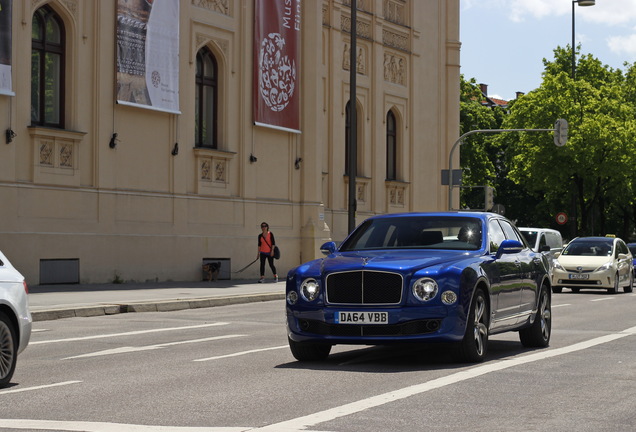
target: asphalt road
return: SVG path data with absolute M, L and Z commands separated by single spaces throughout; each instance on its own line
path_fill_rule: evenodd
M 315 431 L 354 432 L 435 430 L 440 431 L 633 431 L 636 420 L 636 313 L 636 295 L 586 291 L 576 294 L 568 292 L 553 295 L 553 333 L 551 347 L 541 350 L 524 350 L 515 333 L 491 337 L 489 360 L 479 365 L 456 364 L 443 347 L 376 347 L 336 346 L 326 362 L 303 364 L 295 361 L 287 347 L 283 315 L 283 300 L 178 311 L 74 318 L 36 322 L 31 344 L 19 359 L 12 387 L 0 391 L 0 430 L 119 432 L 162 432 Z

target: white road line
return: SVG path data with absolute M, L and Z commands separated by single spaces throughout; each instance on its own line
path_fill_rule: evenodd
M 554 308 L 567 306 L 571 306 L 571 304 L 560 304 L 558 305 L 552 304 L 551 307 Z
M 115 348 L 96 352 L 63 358 L 62 360 L 85 358 L 110 355 L 146 351 L 160 349 L 166 347 L 184 344 L 205 342 L 210 341 L 226 339 L 247 336 L 245 335 L 224 335 L 222 336 L 218 336 L 199 339 L 172 342 L 161 344 L 144 346 L 132 347 L 128 346 Z
M 220 359 L 228 358 L 260 352 L 279 349 L 288 348 L 288 344 L 283 346 L 271 347 L 267 348 L 257 349 L 230 354 L 212 357 L 199 359 L 192 360 L 196 362 L 201 362 Z
M 310 427 L 345 416 L 355 414 L 376 407 L 430 391 L 438 388 L 457 383 L 489 373 L 505 369 L 578 351 L 636 334 L 636 326 L 621 332 L 607 335 L 561 348 L 544 350 L 530 354 L 476 367 L 430 381 L 368 398 L 355 402 L 305 416 L 259 428 L 253 430 L 263 432 L 282 432 L 303 431 Z
M 246 427 L 184 427 L 135 425 L 116 423 L 84 422 L 56 421 L 38 420 L 8 419 L 0 419 L 0 423 L 4 427 L 11 429 L 45 430 L 56 431 L 81 432 L 188 432 L 245 432 L 253 429 Z
M 156 329 L 144 330 L 129 332 L 118 333 L 98 335 L 82 337 L 41 341 L 31 341 L 28 346 L 65 342 L 72 342 L 115 337 L 136 335 L 161 332 L 174 331 L 202 328 L 206 328 L 210 327 L 227 325 L 230 323 L 224 322 L 217 322 L 217 323 L 189 326 L 169 328 Z
M 607 301 L 611 300 L 615 300 L 615 297 L 603 297 L 605 298 L 601 298 L 589 300 L 592 302 Z
M 0 391 L 0 395 L 12 393 L 16 393 L 43 389 L 55 387 L 67 385 L 79 383 L 83 381 L 67 381 L 53 384 L 22 388 Z M 0 424 L 4 424 L 1 420 Z

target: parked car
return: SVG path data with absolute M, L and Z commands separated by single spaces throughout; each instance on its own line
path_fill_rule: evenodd
M 636 243 L 628 243 L 627 246 L 631 253 L 633 258 L 634 272 L 635 278 L 636 276 Z
M 541 252 L 547 256 L 550 267 L 549 270 L 551 271 L 557 254 L 563 250 L 563 241 L 561 233 L 557 230 L 545 228 L 541 228 L 519 227 L 519 230 L 524 237 L 531 248 L 536 252 Z
M 16 365 L 17 357 L 27 346 L 30 339 L 32 324 L 32 318 L 28 306 L 28 288 L 24 278 L 11 264 L 7 258 L 0 251 L 0 387 L 7 386 L 13 375 Z
M 326 242 L 321 248 L 326 257 L 302 264 L 288 272 L 286 283 L 286 321 L 290 350 L 298 361 L 315 361 L 327 358 L 334 344 L 378 345 L 409 342 L 452 342 L 461 361 L 480 362 L 486 357 L 489 336 L 506 331 L 518 331 L 522 345 L 529 347 L 547 347 L 551 333 L 551 293 L 546 258 L 524 245 L 521 235 L 511 222 L 498 214 L 475 212 L 440 212 L 391 214 L 371 217 L 358 226 L 338 248 L 334 242 Z
M 574 293 L 583 288 L 606 289 L 611 293 L 617 293 L 622 285 L 624 292 L 632 292 L 634 277 L 634 267 L 632 254 L 622 239 L 613 237 L 580 237 L 572 240 L 563 250 L 555 262 L 552 278 L 553 292 L 560 293 L 564 287 L 569 287 Z

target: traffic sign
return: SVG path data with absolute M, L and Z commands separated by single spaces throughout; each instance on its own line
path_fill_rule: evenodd
M 568 222 L 568 217 L 566 213 L 562 212 L 558 212 L 556 216 L 556 221 L 559 225 L 563 225 Z

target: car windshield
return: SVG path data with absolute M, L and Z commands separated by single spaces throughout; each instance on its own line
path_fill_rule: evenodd
M 520 231 L 524 238 L 526 239 L 527 243 L 533 247 L 536 243 L 538 232 L 536 231 L 522 231 L 524 230 Z
M 581 240 L 574 240 L 564 249 L 562 255 L 581 256 L 611 256 L 612 254 L 613 241 L 611 239 L 607 240 L 587 240 L 583 239 Z
M 364 222 L 340 247 L 340 251 L 374 250 L 383 249 L 438 249 L 461 250 L 477 250 L 481 248 L 482 240 L 481 222 L 478 218 L 464 217 L 406 216 L 371 219 Z

